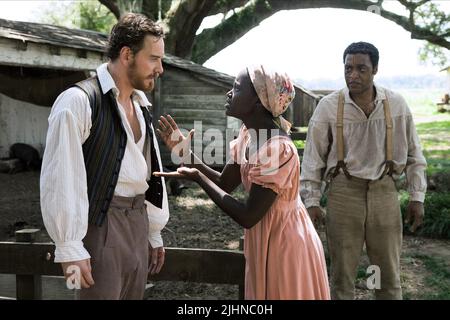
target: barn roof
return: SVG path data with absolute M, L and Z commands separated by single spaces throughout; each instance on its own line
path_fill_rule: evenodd
M 19 40 L 25 42 L 29 42 L 45 44 L 56 46 L 93 51 L 104 53 L 108 42 L 108 36 L 103 33 L 87 30 L 73 29 L 57 26 L 45 24 L 27 22 L 15 21 L 0 19 L 0 37 Z M 234 77 L 202 66 L 191 61 L 168 54 L 166 54 L 162 62 L 174 67 L 182 69 L 215 79 L 228 85 L 233 85 Z
M 14 39 L 25 42 L 30 42 L 84 50 L 104 53 L 108 42 L 108 35 L 103 33 L 87 30 L 75 29 L 46 24 L 0 19 L 0 38 Z M 215 80 L 230 86 L 234 83 L 234 77 L 200 65 L 188 60 L 184 59 L 168 54 L 166 54 L 163 60 L 164 64 L 198 74 Z M 297 84 L 295 85 L 298 89 L 315 98 L 318 96 Z
M 26 42 L 49 44 L 57 46 L 74 48 L 100 52 L 104 52 L 107 42 L 107 35 L 102 33 L 92 31 L 75 29 L 71 29 L 63 27 L 45 24 L 0 19 L 0 37 L 19 40 Z

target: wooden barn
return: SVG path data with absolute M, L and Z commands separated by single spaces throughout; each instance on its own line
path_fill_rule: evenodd
M 45 144 L 46 131 L 48 127 L 47 120 L 52 105 L 58 94 L 72 84 L 94 74 L 96 67 L 106 60 L 104 53 L 107 42 L 107 35 L 92 31 L 71 29 L 50 25 L 6 20 L 0 19 L 0 157 L 7 157 L 9 146 L 18 141 L 32 145 L 42 154 Z M 211 166 L 221 166 L 225 160 L 227 142 L 235 135 L 240 124 L 236 119 L 226 116 L 224 112 L 225 94 L 232 86 L 234 78 L 230 76 L 177 57 L 167 54 L 163 61 L 164 74 L 157 82 L 154 91 L 147 96 L 153 105 L 154 125 L 157 126 L 156 119 L 162 114 L 170 114 L 176 119 L 181 128 L 188 130 L 196 128 L 194 151 L 201 155 L 207 155 Z M 296 97 L 286 116 L 296 126 L 306 126 L 320 97 L 305 89 L 296 85 Z M 170 154 L 162 147 L 163 162 L 167 165 L 171 164 Z

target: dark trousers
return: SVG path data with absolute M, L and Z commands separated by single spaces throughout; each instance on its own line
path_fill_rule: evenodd
M 101 299 L 115 300 L 122 299 L 143 299 L 148 272 L 148 254 L 149 246 L 148 237 L 149 223 L 144 201 L 144 195 L 139 195 L 134 198 L 118 197 L 113 198 L 105 221 L 101 227 L 89 225 L 87 234 L 83 241 L 86 248 L 91 256 L 92 274 L 95 284 L 87 289 L 81 289 L 80 298 L 84 300 Z

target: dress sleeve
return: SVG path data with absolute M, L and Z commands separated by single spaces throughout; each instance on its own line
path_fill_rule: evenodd
M 268 143 L 259 150 L 256 157 L 252 157 L 248 160 L 253 161 L 254 165 L 249 171 L 249 178 L 251 182 L 272 190 L 278 194 L 284 190 L 291 188 L 293 186 L 292 179 L 295 175 L 295 170 L 299 170 L 298 163 L 298 158 L 297 151 L 291 142 L 280 137 L 269 140 Z

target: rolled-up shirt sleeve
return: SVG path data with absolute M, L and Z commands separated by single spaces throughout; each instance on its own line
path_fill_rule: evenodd
M 77 88 L 70 88 L 59 96 L 53 106 L 48 120 L 49 124 L 40 178 L 40 199 L 43 221 L 49 235 L 55 243 L 55 262 L 66 262 L 83 260 L 91 257 L 81 242 L 87 233 L 88 223 L 88 207 L 87 180 L 82 148 L 82 144 L 88 137 L 91 124 L 91 112 L 87 95 Z
M 417 134 L 412 116 L 407 118 L 407 124 L 408 154 L 407 158 L 406 169 L 407 186 L 410 197 L 410 201 L 415 201 L 424 202 L 427 185 L 426 178 L 426 172 L 425 172 L 427 164 L 422 152 L 419 138 Z
M 329 145 L 329 123 L 318 121 L 311 119 L 309 124 L 304 153 L 301 166 L 301 184 L 300 194 L 304 202 L 306 208 L 320 205 L 320 200 L 322 195 L 321 190 L 322 181 L 323 177 L 323 173 L 327 165 L 327 157 Z

